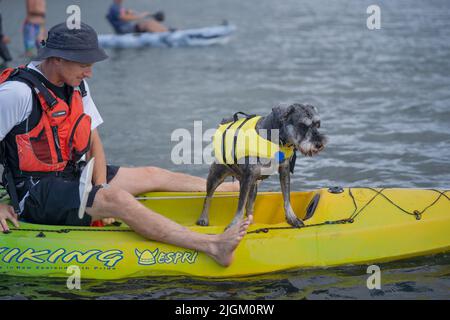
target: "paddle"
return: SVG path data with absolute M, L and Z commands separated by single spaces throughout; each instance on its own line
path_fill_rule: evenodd
M 148 17 L 152 17 L 154 19 L 159 22 L 163 22 L 165 19 L 165 15 L 163 11 L 159 11 L 153 14 L 149 14 Z

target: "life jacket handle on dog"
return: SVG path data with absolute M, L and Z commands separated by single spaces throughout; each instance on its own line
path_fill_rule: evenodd
M 255 117 L 256 115 L 254 114 L 250 115 L 244 112 L 240 111 L 238 112 L 236 112 L 233 116 L 233 118 L 234 122 L 238 121 L 239 118 L 238 115 L 241 114 L 245 116 L 245 118 L 249 119 Z

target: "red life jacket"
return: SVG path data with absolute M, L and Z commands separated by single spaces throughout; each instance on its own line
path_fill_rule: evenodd
M 44 86 L 38 78 L 37 72 L 23 67 L 14 69 L 8 67 L 0 76 L 0 84 L 9 80 L 24 82 L 33 90 L 33 109 L 29 118 L 12 129 L 5 138 L 6 162 L 11 169 L 15 176 L 36 176 L 63 172 L 68 163 L 76 163 L 90 148 L 91 122 L 91 117 L 83 112 L 82 96 L 86 95 L 83 81 L 78 89 L 74 88 L 69 105 Z

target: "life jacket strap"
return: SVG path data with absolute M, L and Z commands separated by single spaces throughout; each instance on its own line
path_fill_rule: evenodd
M 39 171 L 31 172 L 14 169 L 12 172 L 14 176 L 23 177 L 30 177 L 34 178 L 39 179 L 50 176 L 53 177 L 71 178 L 75 178 L 79 176 L 81 172 L 85 165 L 85 161 L 80 161 L 76 163 L 72 161 L 68 161 L 66 166 L 63 171 L 43 172 L 37 172 Z
M 245 120 L 240 124 L 236 130 L 233 138 L 232 153 L 235 165 L 238 162 L 236 152 L 235 153 L 236 148 L 237 140 L 240 129 L 245 125 L 245 123 L 256 116 L 255 114 L 251 114 L 251 115 L 244 112 L 238 111 L 240 112 L 236 112 L 233 116 L 234 121 L 230 123 L 224 131 L 222 135 L 222 151 L 223 163 L 228 165 L 226 159 L 226 151 L 225 144 L 226 134 L 227 132 L 233 124 L 239 120 L 238 114 L 239 115 L 240 114 L 245 116 Z
M 10 77 L 17 77 L 25 81 L 34 88 L 38 89 L 39 92 L 43 97 L 47 105 L 52 109 L 58 102 L 57 100 L 43 84 L 38 78 L 38 72 L 28 68 L 17 68 L 11 75 Z
M 82 80 L 79 86 L 79 89 L 82 97 L 88 96 L 87 95 L 87 91 L 86 89 L 84 80 Z

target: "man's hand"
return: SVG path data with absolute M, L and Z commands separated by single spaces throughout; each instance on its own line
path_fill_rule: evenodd
M 151 13 L 147 11 L 143 12 L 138 15 L 138 19 L 141 19 L 151 16 Z
M 9 220 L 13 223 L 15 227 L 19 228 L 18 218 L 16 213 L 14 211 L 13 207 L 5 204 L 0 204 L 0 225 L 2 229 L 3 232 L 8 232 L 9 230 L 8 223 L 7 225 L 7 220 Z

